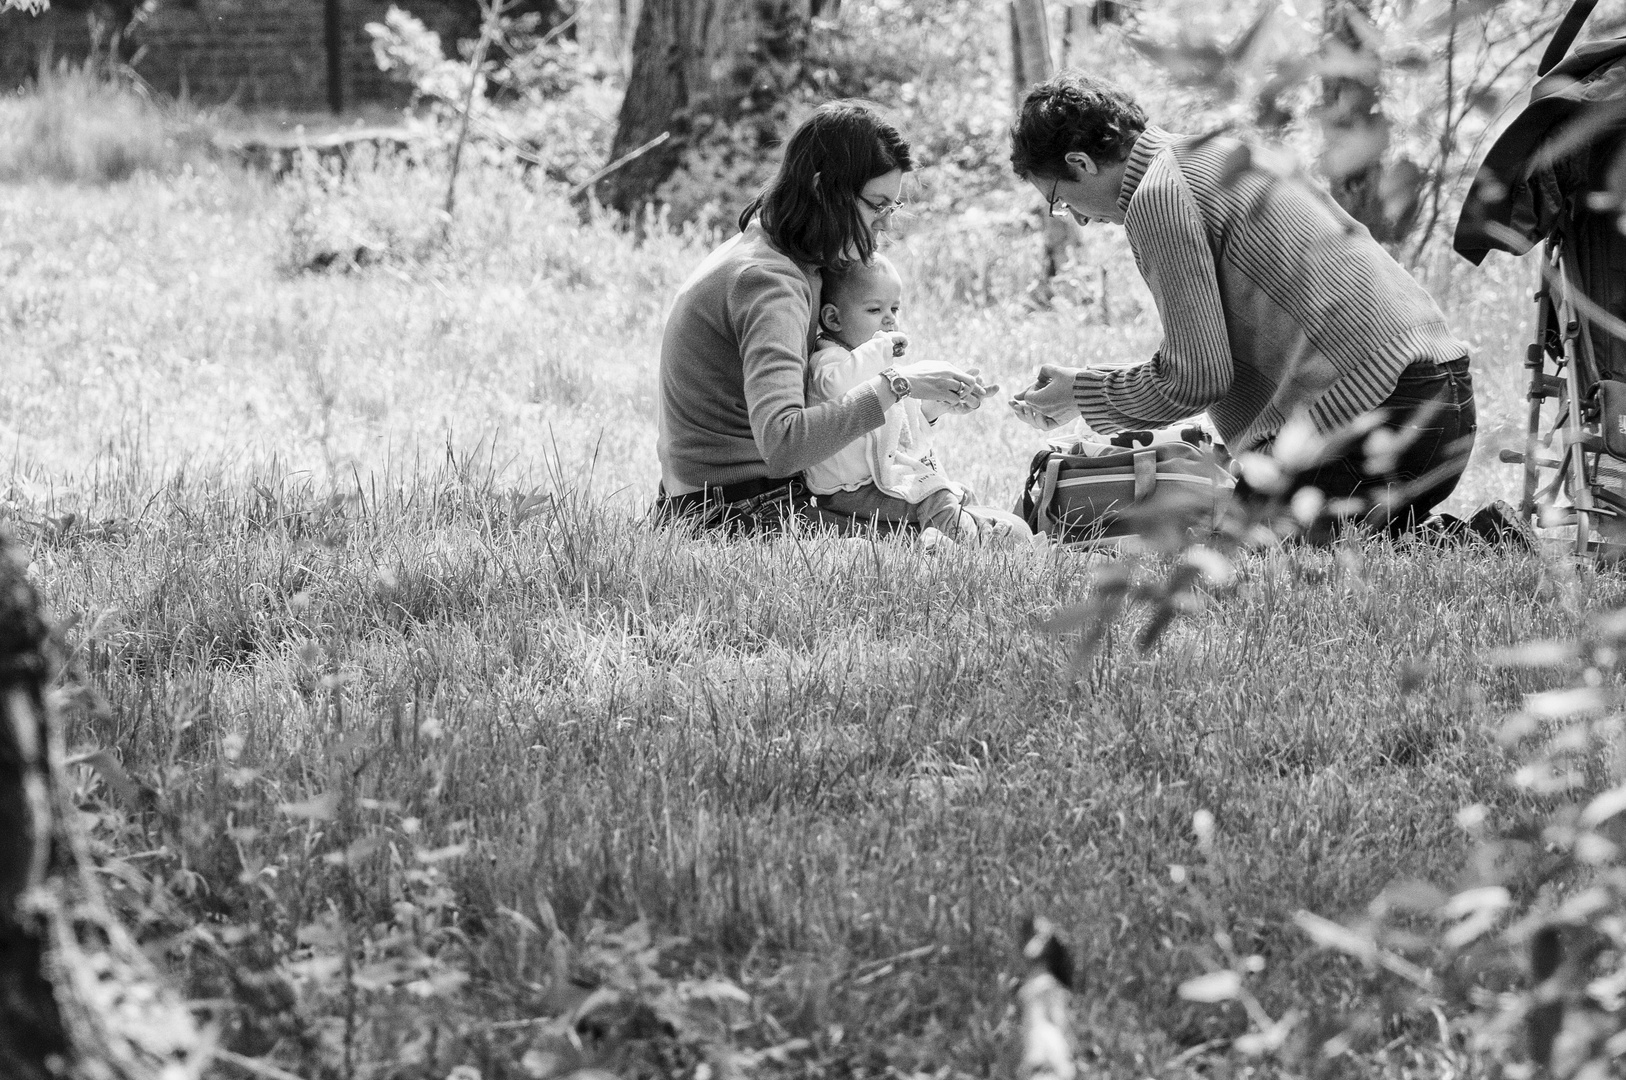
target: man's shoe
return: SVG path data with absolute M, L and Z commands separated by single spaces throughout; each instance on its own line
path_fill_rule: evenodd
M 1494 546 L 1508 546 L 1529 552 L 1539 551 L 1539 538 L 1525 517 L 1505 501 L 1497 500 L 1478 510 L 1469 520 L 1469 526 L 1475 534 Z

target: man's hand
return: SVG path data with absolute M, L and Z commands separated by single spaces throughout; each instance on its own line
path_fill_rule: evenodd
M 1051 430 L 1077 417 L 1079 413 L 1073 391 L 1079 369 L 1047 364 L 1041 366 L 1034 384 L 1016 394 L 1009 402 L 1013 412 L 1024 422 L 1040 430 Z

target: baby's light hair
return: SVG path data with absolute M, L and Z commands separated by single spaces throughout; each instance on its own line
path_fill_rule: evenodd
M 901 274 L 894 263 L 883 255 L 875 254 L 869 263 L 855 262 L 842 271 L 822 270 L 821 305 L 832 304 L 840 308 L 840 300 L 853 286 L 866 280 L 872 275 L 889 271 L 901 281 Z

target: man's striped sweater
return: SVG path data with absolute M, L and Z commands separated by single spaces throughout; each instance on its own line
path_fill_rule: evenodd
M 1129 243 L 1158 308 L 1166 337 L 1152 360 L 1127 368 L 1085 370 L 1076 378 L 1075 399 L 1089 426 L 1103 432 L 1167 425 L 1205 410 L 1233 452 L 1249 450 L 1270 439 L 1293 413 L 1305 409 L 1319 432 L 1331 433 L 1379 405 L 1393 390 L 1404 367 L 1417 360 L 1447 361 L 1467 355 L 1467 346 L 1451 334 L 1436 303 L 1365 229 L 1305 178 L 1283 178 L 1254 164 L 1249 147 L 1231 138 L 1177 136 L 1153 127 L 1140 135 L 1128 158 L 1119 199 Z

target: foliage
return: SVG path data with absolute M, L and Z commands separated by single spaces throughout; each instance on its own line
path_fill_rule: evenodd
M 207 139 L 200 126 L 179 107 L 155 103 L 129 83 L 91 62 L 78 66 L 60 65 L 41 74 L 31 94 L 0 100 L 0 182 L 42 178 L 62 182 L 104 184 L 122 181 L 140 172 L 166 173 L 201 155 Z
M 1489 820 L 1532 813 L 1536 797 L 1500 787 L 1510 752 L 1485 736 L 1487 722 L 1566 675 L 1500 664 L 1485 649 L 1552 637 L 1624 601 L 1618 579 L 1472 549 L 1440 552 L 1353 541 L 1338 550 L 1238 554 L 1228 583 L 1203 556 L 1053 557 L 809 539 L 731 546 L 651 530 L 641 518 L 654 489 L 653 366 L 663 307 L 712 238 L 655 226 L 636 240 L 565 203 L 494 138 L 474 163 L 458 232 L 419 257 L 440 182 L 404 161 L 267 184 L 210 167 L 88 191 L 34 184 L 0 190 L 0 348 L 18 361 L 0 391 L 10 461 L 0 513 L 29 538 L 35 573 L 66 617 L 80 796 L 128 913 L 240 1054 L 319 1076 L 548 1076 L 591 1065 L 630 1074 L 997 1072 L 1016 1023 L 1000 984 L 1018 915 L 1048 911 L 1086 959 L 1085 1054 L 1104 1075 L 1171 1075 L 1285 1014 L 1373 1016 L 1377 1034 L 1350 1037 L 1360 1068 L 1439 1072 L 1438 1028 L 1358 963 L 1305 950 L 1295 911 L 1340 915 L 1347 898 L 1391 877 L 1446 880 L 1476 846 L 1451 811 L 1482 802 Z M 892 85 L 930 162 L 898 244 L 915 351 L 972 358 L 1007 386 L 1058 355 L 1105 363 L 1151 354 L 1159 329 L 1120 237 L 1088 231 L 1057 311 L 1011 317 L 1031 267 L 999 131 L 998 23 L 968 8 L 964 43 L 931 23 L 898 70 L 855 37 L 847 84 Z M 1474 277 L 1433 279 L 1453 323 L 1474 338 L 1484 443 L 1465 498 L 1502 493 L 1496 443 L 1522 424 L 1516 341 L 1527 275 L 1506 260 Z M 995 503 L 1014 493 L 1034 436 L 986 413 L 942 433 L 948 466 Z M 1069 673 L 1067 647 L 1033 626 L 1089 599 L 1096 570 L 1117 573 L 1121 609 L 1101 623 L 1094 656 Z M 1171 994 L 1207 967 L 1235 969 L 1269 1022 Z M 277 272 L 341 242 L 385 251 L 328 280 Z M 987 90 L 954 86 L 953 49 L 986 50 Z M 933 143 L 962 91 L 987 122 Z M 852 5 L 859 28 L 914 33 L 895 9 Z M 1146 603 L 1180 615 L 1141 651 Z M 1168 115 L 1202 115 L 1172 95 Z
M 879 101 L 912 142 L 922 187 L 909 195 L 924 210 L 947 211 L 975 203 L 988 192 L 1009 187 L 1005 133 L 1009 121 L 1008 82 L 997 46 L 1006 25 L 1002 6 L 954 0 L 926 5 L 867 3 L 844 5 L 839 20 L 816 20 L 797 63 L 773 67 L 770 97 L 739 122 L 707 128 L 657 195 L 672 220 L 727 226 L 749 195 L 764 186 L 777 164 L 777 146 L 795 124 L 818 103 L 843 96 Z
M 1456 1071 L 1565 1077 L 1607 1076 L 1626 1038 L 1622 1007 L 1626 951 L 1621 913 L 1626 903 L 1626 872 L 1621 865 L 1621 813 L 1626 804 L 1618 752 L 1621 720 L 1618 674 L 1626 621 L 1617 610 L 1590 620 L 1582 636 L 1534 641 L 1495 653 L 1492 661 L 1516 669 L 1550 669 L 1571 674 L 1571 685 L 1529 695 L 1502 726 L 1499 740 L 1520 753 L 1521 765 L 1509 778 L 1519 797 L 1497 810 L 1471 802 L 1456 817 L 1473 842 L 1459 877 L 1443 886 L 1414 879 L 1395 881 L 1373 898 L 1362 917 L 1343 925 L 1303 910 L 1294 918 L 1315 945 L 1350 956 L 1390 982 L 1382 1003 L 1342 1016 L 1295 1009 L 1273 1019 L 1248 988 L 1265 965 L 1261 956 L 1240 956 L 1202 887 L 1214 879 L 1211 865 L 1180 876 L 1222 951 L 1207 974 L 1183 983 L 1180 996 L 1199 1003 L 1238 1002 L 1246 1008 L 1252 1030 L 1231 1044 L 1245 1058 L 1277 1058 L 1293 1070 L 1308 1071 L 1349 1053 L 1398 1020 L 1438 1032 L 1435 1052 Z M 1214 818 L 1200 810 L 1194 824 L 1206 854 L 1213 854 Z
M 539 167 L 552 180 L 572 184 L 581 182 L 602 163 L 614 130 L 608 116 L 616 92 L 604 73 L 567 36 L 541 31 L 537 14 L 514 16 L 499 14 L 494 23 L 495 36 L 482 63 L 473 64 L 475 42 L 459 42 L 459 58 L 447 57 L 441 38 L 408 12 L 392 5 L 382 22 L 367 25 L 379 67 L 413 88 L 412 105 L 449 144 L 462 121 L 466 101 L 470 101 L 470 133 L 474 152 L 489 161 L 508 161 L 524 168 Z
M 378 1075 L 441 1077 L 445 1061 L 497 1059 L 513 1063 L 497 1072 L 539 1080 L 607 1067 L 622 1075 L 667 1075 L 709 1060 L 722 1073 L 734 1064 L 731 1020 L 752 999 L 726 979 L 669 977 L 664 956 L 682 942 L 652 940 L 642 920 L 616 933 L 595 922 L 576 946 L 561 931 L 544 896 L 534 898 L 533 917 L 502 907 L 490 927 L 460 905 L 450 868 L 472 855 L 467 839 L 432 848 L 422 844 L 423 823 L 395 802 L 357 795 L 354 766 L 369 753 L 354 735 L 324 747 L 325 789 L 297 801 L 276 801 L 279 782 L 243 764 L 243 738 L 228 734 L 219 742 L 220 784 L 197 790 L 195 770 L 185 763 L 183 728 L 163 759 L 135 778 L 108 751 L 80 754 L 76 800 L 86 815 L 93 852 L 127 923 L 165 941 L 167 957 L 208 1002 L 233 1057 L 258 1057 L 280 1048 L 316 1075 Z M 506 959 L 532 980 L 501 1004 L 536 1015 L 492 1022 L 489 981 Z M 299 650 L 314 694 L 341 689 L 313 642 Z M 431 748 L 442 736 L 433 726 L 412 736 Z M 80 683 L 79 704 L 107 712 Z M 198 827 L 216 819 L 228 822 L 223 831 Z M 289 878 L 302 881 L 296 892 L 280 887 Z
M 1379 159 L 1388 163 L 1381 197 L 1389 220 L 1419 219 L 1422 225 L 1409 246 L 1414 263 L 1442 225 L 1453 222 L 1476 150 L 1533 76 L 1535 62 L 1560 13 L 1548 5 L 1516 0 L 1442 5 L 1383 2 L 1372 5 L 1372 21 L 1359 20 L 1364 49 L 1357 51 L 1322 35 L 1322 26 L 1293 9 L 1263 3 L 1243 29 L 1181 1 L 1144 10 L 1129 28 L 1136 47 L 1160 65 L 1171 78 L 1208 98 L 1214 126 L 1288 142 L 1305 162 L 1314 161 L 1323 172 L 1348 175 Z M 1318 142 L 1314 128 L 1329 119 L 1321 88 L 1328 81 L 1344 77 L 1382 87 L 1387 125 L 1376 129 L 1323 127 Z
M 653 363 L 664 304 L 708 247 L 704 234 L 652 230 L 635 239 L 503 166 L 475 163 L 458 230 L 422 261 L 387 260 L 324 280 L 277 273 L 299 199 L 364 222 L 434 205 L 434 171 L 363 162 L 342 181 L 270 183 L 212 168 L 102 189 L 0 188 L 0 249 L 0 346 L 18 362 L 0 393 L 11 453 L 0 512 L 28 541 L 34 573 L 67 620 L 74 751 L 119 763 L 136 794 L 89 770 L 79 777 L 101 849 L 143 936 L 217 1021 L 228 1050 L 311 1077 L 343 1073 L 347 1043 L 356 1076 L 520 1076 L 589 1062 L 628 1072 L 736 1068 L 807 1075 L 999 1071 L 1018 1022 L 998 977 L 1014 968 L 1011 932 L 1025 910 L 1048 912 L 1085 961 L 1088 988 L 1078 999 L 1087 1055 L 1105 1075 L 1153 1076 L 1189 1046 L 1246 1032 L 1247 1019 L 1174 997 L 1171 988 L 1200 972 L 1209 937 L 1165 867 L 1200 863 L 1187 822 L 1202 807 L 1216 814 L 1221 881 L 1211 891 L 1241 951 L 1271 964 L 1250 984 L 1269 1013 L 1383 999 L 1359 966 L 1308 953 L 1287 921 L 1297 909 L 1329 913 L 1374 880 L 1451 874 L 1468 845 L 1450 814 L 1461 803 L 1518 804 L 1497 782 L 1507 762 L 1482 725 L 1551 676 L 1486 664 L 1481 649 L 1566 632 L 1575 614 L 1624 599 L 1607 575 L 1571 586 L 1535 561 L 1474 551 L 1436 553 L 1372 546 L 1249 556 L 1145 653 L 1132 646 L 1139 611 L 1125 610 L 1074 682 L 1065 645 L 1033 626 L 1087 596 L 1092 573 L 1122 560 L 829 540 L 733 545 L 672 536 L 642 522 L 654 485 Z M 1014 318 L 1004 309 L 1024 268 L 1000 232 L 919 219 L 891 252 L 910 274 L 905 316 L 920 355 L 969 355 L 1007 386 L 1056 354 L 1102 362 L 1150 352 L 1158 329 L 1117 237 L 1087 232 L 1085 260 L 1114 268 L 1113 325 L 1083 306 Z M 996 503 L 1015 492 L 1035 438 L 1000 416 L 977 413 L 940 434 L 946 465 Z M 1492 342 L 1513 335 L 1523 276 L 1512 266 L 1444 291 L 1453 320 Z M 548 1058 L 590 991 L 575 982 L 640 990 L 577 1031 L 588 1056 Z M 1523 408 L 1518 368 L 1483 370 L 1485 430 Z M 638 1025 L 688 1002 L 697 1014 L 671 1029 Z M 1394 688 L 1425 664 L 1424 681 L 1402 700 Z M 1475 498 L 1499 477 L 1477 465 Z

